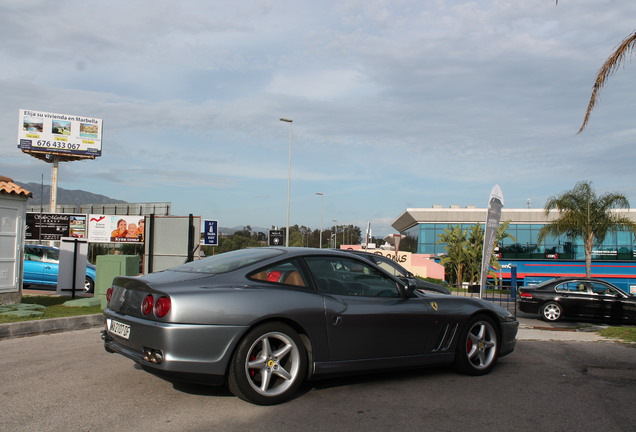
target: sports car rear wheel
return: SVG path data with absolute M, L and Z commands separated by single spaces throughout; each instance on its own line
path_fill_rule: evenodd
M 297 333 L 290 327 L 281 323 L 268 323 L 251 330 L 240 342 L 231 362 L 228 377 L 228 386 L 231 392 L 240 398 L 249 402 L 261 405 L 270 405 L 280 403 L 291 397 L 298 389 L 302 383 L 306 374 L 307 366 L 307 356 L 306 351 Z
M 460 372 L 472 375 L 482 375 L 488 373 L 496 363 L 498 352 L 498 337 L 494 322 L 489 317 L 481 315 L 473 317 L 467 324 L 461 333 L 458 345 L 455 362 L 456 367 Z
M 540 312 L 540 317 L 547 321 L 555 322 L 562 318 L 563 310 L 560 304 L 555 302 L 548 302 L 541 307 Z

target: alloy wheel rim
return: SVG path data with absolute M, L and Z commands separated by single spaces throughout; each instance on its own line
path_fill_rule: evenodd
M 473 325 L 468 333 L 466 343 L 466 351 L 469 362 L 477 369 L 486 369 L 492 364 L 496 356 L 497 340 L 496 332 L 490 323 L 483 321 L 478 321 Z
M 544 315 L 548 320 L 553 321 L 559 318 L 560 314 L 560 309 L 555 305 L 549 305 L 544 308 Z
M 280 395 L 290 388 L 297 381 L 300 365 L 300 352 L 298 346 L 288 335 L 277 332 L 272 332 L 259 337 L 250 347 L 245 364 L 245 370 L 250 386 L 259 394 L 270 397 Z

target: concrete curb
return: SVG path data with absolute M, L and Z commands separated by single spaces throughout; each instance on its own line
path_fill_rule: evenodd
M 21 322 L 0 324 L 0 340 L 38 335 L 49 333 L 53 333 L 84 329 L 103 326 L 105 322 L 105 317 L 101 314 L 94 314 L 92 315 L 85 315 L 69 317 L 26 321 Z
M 524 327 L 520 327 L 517 334 L 517 341 L 544 341 L 597 342 L 617 342 L 619 340 L 602 337 L 597 332 L 570 330 L 553 329 L 542 327 L 532 328 Z

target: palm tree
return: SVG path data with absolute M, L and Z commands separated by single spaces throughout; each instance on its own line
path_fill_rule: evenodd
M 448 269 L 447 281 L 452 284 L 456 284 L 461 287 L 463 280 L 466 263 L 468 241 L 466 230 L 462 229 L 460 225 L 456 225 L 448 229 L 444 229 L 444 232 L 438 236 L 439 238 L 437 244 L 446 243 L 445 247 L 447 254 L 441 258 L 440 262 L 444 267 Z
M 624 61 L 626 56 L 636 48 L 636 31 L 620 42 L 621 43 L 605 62 L 599 71 L 596 77 L 592 93 L 583 122 L 577 134 L 580 134 L 586 126 L 589 120 L 591 113 L 597 102 L 600 89 L 604 86 L 606 81 L 621 65 Z
M 478 281 L 480 275 L 484 238 L 485 232 L 482 224 L 477 223 L 466 229 L 462 229 L 460 225 L 456 225 L 444 230 L 439 236 L 437 244 L 446 243 L 445 247 L 447 254 L 441 258 L 440 262 L 447 270 L 447 280 L 451 283 L 461 286 L 464 281 L 468 280 L 471 285 Z M 505 232 L 509 226 L 510 221 L 508 220 L 499 225 L 496 237 L 496 244 L 499 244 L 503 239 L 510 238 L 515 241 L 514 237 Z M 498 259 L 495 255 L 491 255 L 490 266 L 496 270 L 500 267 Z M 493 277 L 497 275 L 492 273 Z
M 564 235 L 571 237 L 581 237 L 584 243 L 586 270 L 587 277 L 591 277 L 591 260 L 593 245 L 602 243 L 609 232 L 615 232 L 621 230 L 629 230 L 636 234 L 636 224 L 629 218 L 618 214 L 611 210 L 623 208 L 629 208 L 629 202 L 624 195 L 617 193 L 607 193 L 598 197 L 592 188 L 591 182 L 582 182 L 576 184 L 574 188 L 559 195 L 550 197 L 546 202 L 544 210 L 547 216 L 553 209 L 559 211 L 561 216 L 543 227 L 539 232 L 537 241 L 540 243 L 549 235 L 555 236 Z

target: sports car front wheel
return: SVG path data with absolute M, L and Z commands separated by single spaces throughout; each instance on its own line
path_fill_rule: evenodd
M 307 368 L 307 356 L 306 351 L 297 333 L 290 327 L 281 323 L 268 323 L 253 329 L 241 340 L 231 362 L 228 377 L 228 386 L 231 392 L 238 397 L 249 402 L 260 405 L 271 405 L 283 402 L 288 399 L 296 392 L 303 382 Z
M 464 328 L 459 339 L 455 362 L 456 367 L 460 372 L 471 375 L 482 375 L 488 373 L 494 366 L 497 360 L 498 350 L 498 337 L 493 320 L 486 316 L 476 316 L 471 319 Z

